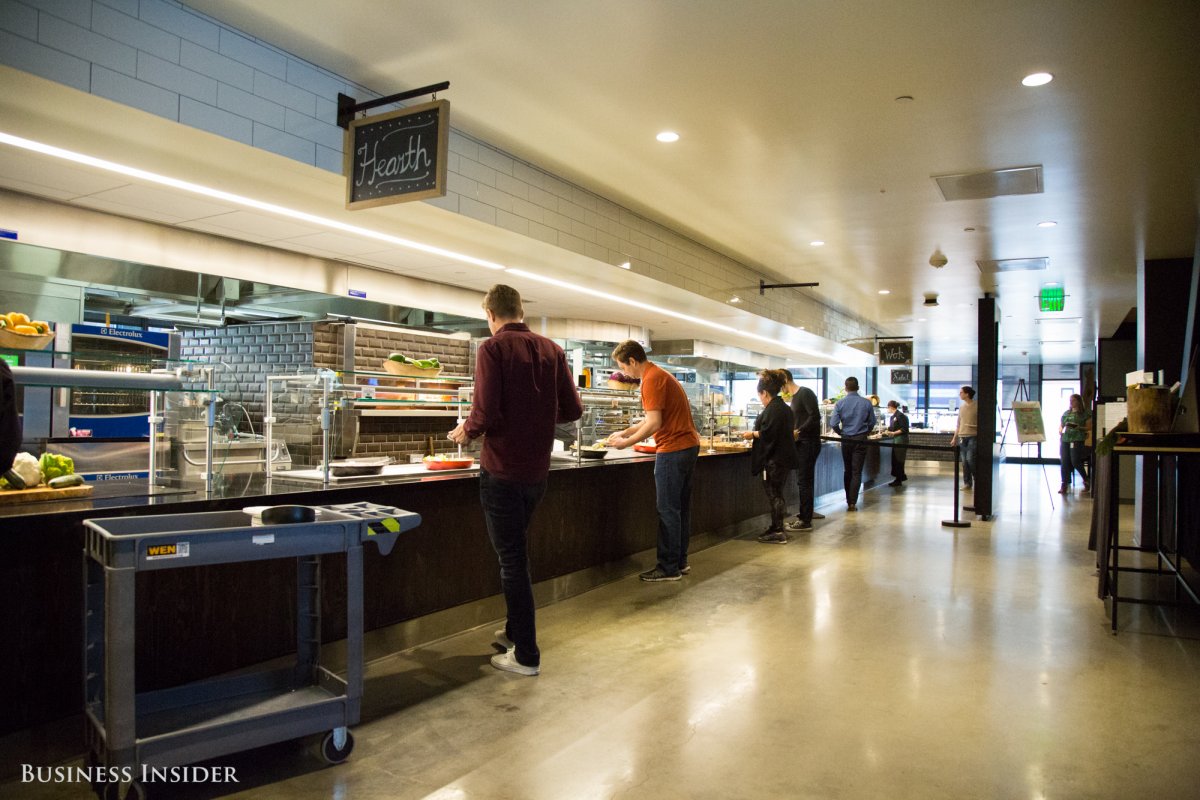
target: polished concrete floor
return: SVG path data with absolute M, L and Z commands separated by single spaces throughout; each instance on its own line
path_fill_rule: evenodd
M 852 515 L 841 505 L 825 506 L 828 518 L 784 546 L 758 544 L 749 534 L 692 555 L 693 573 L 679 583 L 646 584 L 631 576 L 538 611 L 544 672 L 534 679 L 498 672 L 489 666 L 493 624 L 372 663 L 354 753 L 345 764 L 328 768 L 302 743 L 287 743 L 220 760 L 236 768 L 238 786 L 179 786 L 157 796 L 182 797 L 488 800 L 636 798 L 1107 798 L 1200 797 L 1200 637 L 1193 617 L 1166 616 L 1148 607 L 1123 607 L 1120 635 L 1110 635 L 1105 605 L 1096 597 L 1095 557 L 1087 548 L 1090 499 L 1050 495 L 1038 467 L 1004 467 L 997 518 L 956 530 L 939 524 L 953 514 L 948 479 L 918 474 L 904 490 L 872 489 Z M 0 784 L 1 797 L 60 798 L 89 796 L 82 785 L 35 786 Z

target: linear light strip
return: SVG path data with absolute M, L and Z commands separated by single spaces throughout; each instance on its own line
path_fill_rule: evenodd
M 435 255 L 493 270 L 505 270 L 503 265 L 392 235 L 224 191 L 105 160 L 19 137 L 0 131 L 0 142 L 12 146 L 157 184 L 263 211 L 285 217 Z
M 794 352 L 805 353 L 823 358 L 827 356 L 798 348 L 791 344 L 782 341 L 718 323 L 620 296 L 512 267 L 508 267 L 508 273 L 537 281 L 575 292 L 665 315 L 712 329 L 752 339 Z
M 0 143 L 114 173 L 255 209 L 281 216 L 443 257 L 492 270 L 504 271 L 571 291 L 687 321 L 707 328 L 751 339 L 798 353 L 807 353 L 822 359 L 828 356 L 799 348 L 785 342 L 679 312 L 530 272 L 354 225 L 136 168 L 20 137 L 0 131 Z

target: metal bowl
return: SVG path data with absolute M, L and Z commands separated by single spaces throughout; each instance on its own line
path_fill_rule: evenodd
M 330 474 L 335 477 L 346 477 L 372 475 L 380 474 L 384 465 L 392 464 L 392 459 L 388 457 L 381 457 L 377 458 L 351 459 L 330 462 Z

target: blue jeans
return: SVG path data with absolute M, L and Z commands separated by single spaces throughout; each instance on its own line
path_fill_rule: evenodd
M 1089 477 L 1085 466 L 1087 454 L 1084 442 L 1071 442 L 1061 441 L 1060 446 L 1060 452 L 1062 484 L 1065 486 L 1071 482 L 1072 470 L 1078 471 L 1083 480 L 1085 488 L 1089 486 Z
M 687 563 L 688 544 L 690 535 L 690 505 L 693 473 L 699 451 L 699 445 L 685 450 L 656 454 L 654 473 L 656 488 L 656 506 L 659 518 L 659 528 L 657 546 L 657 558 L 658 568 L 668 575 L 677 575 Z
M 965 486 L 969 487 L 973 486 L 976 455 L 976 437 L 971 436 L 967 437 L 959 437 L 959 442 L 958 444 L 962 466 Z
M 503 591 L 507 608 L 506 636 L 514 643 L 517 662 L 527 666 L 540 666 L 540 653 L 536 641 L 535 608 L 526 542 L 527 530 L 534 511 L 545 493 L 546 483 L 524 484 L 498 479 L 481 469 L 480 478 L 480 496 L 490 540 L 498 557 Z

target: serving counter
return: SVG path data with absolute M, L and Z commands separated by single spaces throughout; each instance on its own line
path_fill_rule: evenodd
M 83 519 L 102 517 L 227 511 L 272 504 L 332 505 L 362 501 L 402 507 L 423 517 L 422 526 L 400 538 L 390 559 L 367 550 L 363 566 L 365 630 L 380 629 L 499 594 L 502 586 L 478 501 L 477 470 L 401 476 L 346 486 L 329 486 L 255 474 L 223 476 L 210 491 L 192 484 L 147 489 L 144 483 L 101 485 L 89 500 L 38 503 L 0 508 L 0 670 L 0 735 L 82 710 L 82 585 Z M 136 692 L 153 691 L 260 663 L 295 651 L 295 564 L 282 560 L 138 574 L 136 591 L 145 601 L 137 613 Z M 543 582 L 621 560 L 655 547 L 657 528 L 652 455 L 615 460 L 552 463 L 546 495 L 535 515 L 529 537 L 533 581 Z M 730 537 L 759 527 L 757 519 L 769 511 L 759 480 L 750 474 L 749 453 L 702 454 L 695 472 L 692 519 L 702 523 L 692 533 Z M 842 468 L 838 445 L 825 444 L 817 468 L 817 499 L 841 498 Z M 345 638 L 344 610 L 327 603 L 322 610 L 323 642 Z M 322 597 L 343 598 L 345 577 L 334 556 L 332 568 L 322 573 Z M 878 471 L 878 450 L 872 447 L 863 482 L 871 485 Z M 796 509 L 795 481 L 789 481 L 789 509 Z M 219 598 L 200 606 L 195 598 Z

